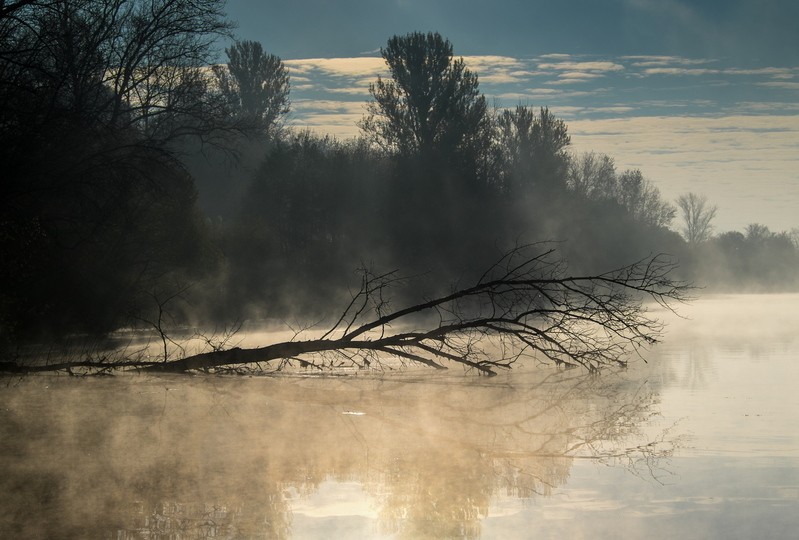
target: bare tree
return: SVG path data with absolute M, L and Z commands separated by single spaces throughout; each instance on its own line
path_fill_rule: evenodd
M 712 223 L 717 211 L 717 205 L 709 205 L 706 196 L 701 196 L 694 193 L 688 193 L 678 197 L 677 204 L 681 211 L 684 225 L 682 233 L 686 240 L 691 246 L 695 246 L 708 240 L 713 230 Z
M 12 16 L 0 18 L 0 70 L 5 98 L 11 106 L 3 115 L 13 122 L 34 122 L 32 128 L 66 119 L 90 125 L 105 135 L 115 130 L 121 147 L 132 145 L 130 132 L 121 137 L 125 130 L 136 130 L 136 144 L 150 148 L 161 147 L 178 138 L 192 136 L 215 144 L 242 128 L 231 121 L 223 100 L 209 90 L 212 79 L 208 66 L 214 56 L 214 44 L 221 36 L 229 36 L 231 26 L 225 18 L 223 0 L 50 0 L 30 3 L 17 2 Z M 36 103 L 35 111 L 28 111 L 31 98 Z
M 618 178 L 616 200 L 639 222 L 654 227 L 667 227 L 673 219 L 677 210 L 670 204 L 662 200 L 659 189 L 643 176 L 642 172 L 636 169 L 623 172 Z
M 390 309 L 388 290 L 402 280 L 394 273 L 377 275 L 364 271 L 361 285 L 349 304 L 325 333 L 312 339 L 284 342 L 257 348 L 217 350 L 188 357 L 160 362 L 124 362 L 117 365 L 168 372 L 182 372 L 259 364 L 274 361 L 295 361 L 304 366 L 352 366 L 365 367 L 382 364 L 390 357 L 445 370 L 447 364 L 459 364 L 489 375 L 526 357 L 568 366 L 581 366 L 593 372 L 607 365 L 626 365 L 629 355 L 657 342 L 663 325 L 648 314 L 643 302 L 646 297 L 670 309 L 673 301 L 685 300 L 687 287 L 668 276 L 676 265 L 663 256 L 655 256 L 618 269 L 590 276 L 569 277 L 562 259 L 555 258 L 553 249 L 537 244 L 516 248 L 504 255 L 471 286 L 460 288 L 449 294 L 396 310 Z M 25 367 L 14 364 L 4 364 L 5 371 L 35 371 L 65 369 L 59 365 Z M 98 368 L 90 362 L 78 367 Z
M 591 152 L 571 157 L 569 161 L 569 173 L 567 185 L 576 195 L 583 197 L 597 200 L 614 198 L 617 185 L 616 171 L 614 161 L 611 157 L 607 155 Z

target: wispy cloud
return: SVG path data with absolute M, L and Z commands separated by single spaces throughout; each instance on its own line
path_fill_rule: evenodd
M 751 69 L 729 68 L 723 70 L 724 73 L 734 75 L 763 75 L 781 79 L 786 78 L 792 78 L 799 75 L 799 68 L 786 68 L 764 67 L 762 68 Z
M 365 103 L 359 102 L 328 100 L 313 100 L 305 99 L 292 102 L 292 106 L 296 112 L 303 113 L 311 112 L 322 113 L 348 114 L 361 113 L 365 110 Z
M 714 60 L 706 59 L 698 59 L 675 56 L 636 55 L 630 55 L 626 56 L 621 56 L 619 60 L 627 61 L 631 61 L 631 65 L 635 67 L 650 67 L 674 65 L 682 66 L 689 65 L 701 65 L 714 62 Z
M 576 72 L 567 72 L 559 73 L 557 79 L 545 82 L 548 85 L 569 85 L 577 83 L 586 83 L 605 76 L 604 74 L 592 72 L 582 72 L 578 71 Z
M 602 77 L 600 73 L 586 72 L 574 71 L 576 72 L 565 72 L 558 74 L 558 77 L 562 79 L 584 79 L 588 80 Z
M 388 74 L 384 60 L 379 57 L 356 57 L 354 58 L 325 58 L 305 59 L 285 60 L 284 62 L 289 69 L 291 74 L 298 73 L 305 75 L 313 73 L 342 77 L 375 77 Z
M 575 71 L 596 72 L 613 72 L 624 71 L 624 66 L 618 63 L 610 61 L 565 61 L 561 62 L 539 63 L 538 68 L 545 70 L 553 70 L 575 72 Z
M 650 75 L 700 76 L 705 75 L 716 75 L 721 74 L 735 76 L 764 76 L 777 79 L 792 79 L 799 74 L 797 69 L 786 68 L 766 67 L 753 69 L 733 68 L 699 68 L 677 67 L 651 67 L 643 70 L 643 74 Z
M 756 84 L 763 87 L 784 89 L 791 90 L 799 90 L 799 82 L 785 81 L 772 81 L 768 82 L 761 82 Z
M 689 76 L 697 76 L 720 73 L 720 71 L 715 69 L 701 68 L 666 67 L 658 67 L 656 68 L 648 68 L 644 70 L 644 73 L 648 75 L 666 75 Z
M 657 184 L 667 199 L 673 199 L 683 192 L 702 191 L 712 200 L 726 201 L 717 218 L 719 230 L 735 229 L 741 216 L 751 216 L 752 221 L 761 220 L 776 230 L 787 229 L 799 225 L 795 211 L 795 201 L 799 199 L 799 183 L 795 172 L 797 168 L 796 143 L 799 138 L 799 116 L 770 114 L 754 115 L 737 115 L 702 117 L 693 116 L 623 117 L 603 119 L 575 119 L 568 122 L 574 151 L 599 151 L 613 156 L 620 168 L 639 168 Z M 767 208 L 763 193 L 781 193 L 782 200 L 777 205 Z
M 559 60 L 565 60 L 573 57 L 569 54 L 559 53 L 551 53 L 549 54 L 544 54 L 539 56 L 538 58 L 544 59 Z
M 526 62 L 520 59 L 504 56 L 497 56 L 486 55 L 482 56 L 469 56 L 463 57 L 464 61 L 468 68 L 479 76 L 480 82 L 491 84 L 510 84 L 528 81 L 535 73 L 529 70 Z
M 344 94 L 356 96 L 361 96 L 366 97 L 370 96 L 369 87 L 367 84 L 362 86 L 348 87 L 330 88 L 326 88 L 326 92 L 327 91 L 334 94 Z
M 490 55 L 482 55 L 480 56 L 467 56 L 463 57 L 464 61 L 469 68 L 478 71 L 482 70 L 499 68 L 512 69 L 517 69 L 524 68 L 527 64 L 522 60 L 514 57 Z
M 587 96 L 593 93 L 602 91 L 601 89 L 589 91 L 582 91 L 566 90 L 550 88 L 532 88 L 517 92 L 503 92 L 490 96 L 498 99 L 502 101 L 510 101 L 515 103 L 548 105 L 561 100 Z

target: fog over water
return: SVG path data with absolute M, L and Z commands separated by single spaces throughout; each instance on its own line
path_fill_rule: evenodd
M 340 376 L 216 377 L 125 375 L 109 378 L 34 376 L 5 380 L 0 395 L 0 454 L 3 464 L 0 536 L 14 538 L 198 538 L 213 535 L 222 538 L 502 538 L 614 536 L 733 538 L 783 538 L 799 524 L 795 510 L 799 496 L 799 400 L 793 388 L 798 374 L 796 295 L 708 296 L 681 310 L 686 319 L 672 318 L 665 341 L 626 371 L 589 376 L 579 371 L 523 366 L 490 379 L 457 371 L 440 375 L 428 369 Z
M 0 3 L 0 429 L 0 538 L 230 539 L 269 538 L 782 538 L 799 531 L 799 335 L 799 229 L 795 220 L 799 70 L 784 36 L 795 36 L 786 0 L 771 0 L 773 10 L 713 2 L 697 12 L 680 4 L 633 1 L 574 9 L 513 6 L 515 19 L 485 17 L 484 2 L 452 1 L 435 16 L 435 3 L 411 0 L 354 10 L 333 2 L 260 3 L 219 0 L 21 0 Z M 585 43 L 564 32 L 579 19 L 596 34 Z M 626 31 L 635 28 L 635 40 L 603 48 Z M 296 50 L 278 37 L 286 31 L 308 49 Z M 684 49 L 656 43 L 665 36 L 692 45 Z M 391 25 L 363 25 L 362 11 Z M 723 35 L 736 42 L 713 50 Z

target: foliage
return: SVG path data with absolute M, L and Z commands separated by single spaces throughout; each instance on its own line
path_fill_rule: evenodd
M 221 146 L 244 128 L 229 116 L 225 103 L 209 90 L 210 78 L 205 66 L 213 54 L 213 41 L 229 32 L 221 0 L 52 0 L 21 5 L 0 19 L 0 100 L 5 104 L 0 114 L 0 152 L 5 168 L 0 216 L 2 252 L 28 254 L 21 271 L 13 257 L 0 263 L 0 273 L 7 281 L 2 300 L 4 330 L 18 334 L 75 331 L 106 331 L 119 325 L 136 306 L 138 294 L 169 274 L 200 267 L 202 226 L 194 209 L 195 187 L 176 155 L 175 143 L 187 138 Z
M 360 125 L 365 134 L 385 150 L 396 152 L 402 156 L 420 156 L 425 159 L 444 159 L 449 166 L 457 166 L 459 158 L 468 158 L 471 165 L 476 162 L 475 157 L 486 149 L 490 123 L 485 97 L 479 93 L 477 75 L 466 68 L 463 59 L 454 59 L 452 44 L 437 33 L 416 33 L 391 37 L 381 53 L 391 73 L 391 80 L 379 79 L 369 87 L 374 100 L 367 105 L 368 112 Z
M 701 246 L 697 272 L 706 282 L 717 288 L 738 289 L 761 291 L 783 290 L 799 285 L 799 276 L 796 271 L 799 266 L 799 249 L 793 244 L 789 233 L 772 233 L 766 225 L 753 223 L 747 226 L 744 234 L 737 231 L 729 231 L 712 238 Z
M 288 72 L 281 59 L 274 55 L 265 53 L 260 43 L 252 41 L 236 41 L 231 47 L 224 49 L 229 59 L 225 66 L 214 66 L 213 71 L 221 92 L 233 110 L 243 118 L 252 122 L 256 130 L 266 138 L 280 129 L 280 119 L 289 112 L 290 106 L 289 94 L 290 88 Z
M 562 187 L 568 164 L 567 146 L 571 143 L 566 124 L 562 120 L 558 119 L 546 108 L 542 108 L 537 116 L 531 107 L 519 105 L 513 111 L 505 110 L 498 115 L 497 122 L 498 145 L 502 152 L 504 177 L 501 182 L 503 190 L 511 196 L 523 196 L 531 193 L 545 191 L 544 196 L 551 196 L 553 189 Z

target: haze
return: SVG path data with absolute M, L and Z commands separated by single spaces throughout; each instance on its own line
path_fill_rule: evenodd
M 259 2 L 232 0 L 227 7 L 241 38 L 261 41 L 266 49 L 284 58 L 292 73 L 294 109 L 291 124 L 342 137 L 355 136 L 370 82 L 386 69 L 378 53 L 387 36 L 416 30 L 440 32 L 454 42 L 457 51 L 480 76 L 481 89 L 502 108 L 520 103 L 547 107 L 568 122 L 575 151 L 598 151 L 612 155 L 621 168 L 641 168 L 670 201 L 688 190 L 705 194 L 719 207 L 716 223 L 720 231 L 741 230 L 751 222 L 763 223 L 778 232 L 799 226 L 799 45 L 793 22 L 799 19 L 799 6 L 790 0 L 748 1 L 649 1 L 491 2 L 417 1 L 367 2 L 355 0 L 335 3 L 307 0 L 266 7 Z

